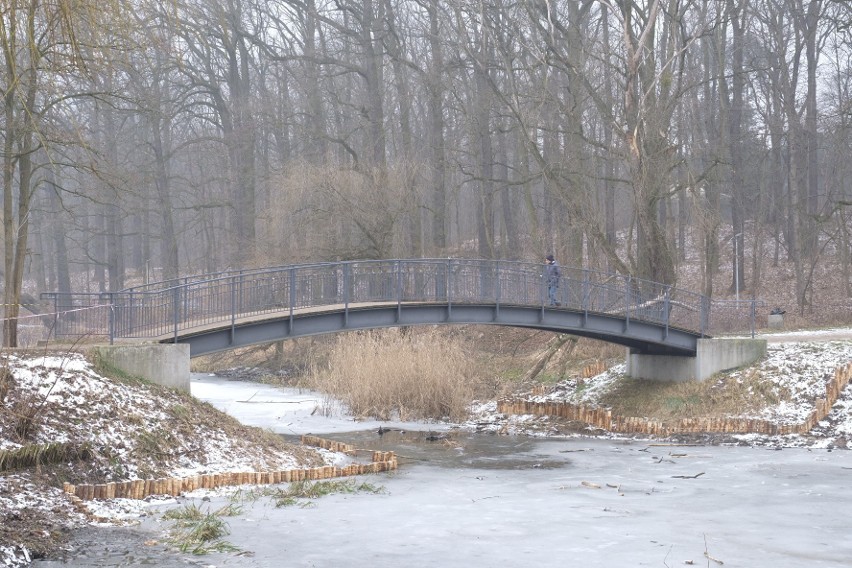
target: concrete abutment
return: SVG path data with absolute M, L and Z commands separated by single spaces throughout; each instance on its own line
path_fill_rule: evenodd
M 740 338 L 707 338 L 698 340 L 696 357 L 688 357 L 665 355 L 651 355 L 627 352 L 627 373 L 631 378 L 673 382 L 681 382 L 693 380 L 702 381 L 719 372 L 748 365 L 765 356 L 768 342 L 764 339 Z
M 140 344 L 138 345 L 119 345 L 97 346 L 92 349 L 102 361 L 130 375 L 137 376 L 156 384 L 190 393 L 190 346 L 186 344 Z
M 664 355 L 651 355 L 628 352 L 626 359 L 627 373 L 631 378 L 673 382 L 681 382 L 693 380 L 704 380 L 719 372 L 748 365 L 765 356 L 768 342 L 764 339 L 738 338 L 709 338 L 698 340 L 696 357 Z M 162 386 L 190 392 L 190 346 L 185 344 L 100 345 L 92 349 L 106 363 L 128 374 L 140 377 Z

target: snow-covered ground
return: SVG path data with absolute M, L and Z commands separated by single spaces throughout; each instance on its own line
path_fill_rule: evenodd
M 814 409 L 814 402 L 825 395 L 826 385 L 833 376 L 835 369 L 852 361 L 852 329 L 836 329 L 816 332 L 781 333 L 762 336 L 768 340 L 766 357 L 755 365 L 732 372 L 726 376 L 726 381 L 742 381 L 746 375 L 761 377 L 761 389 L 779 394 L 779 403 L 763 408 L 759 413 L 737 415 L 744 418 L 757 418 L 778 424 L 796 424 L 804 422 Z M 834 406 L 828 418 L 813 432 L 814 436 L 789 436 L 770 438 L 749 435 L 733 436 L 740 440 L 755 443 L 770 443 L 774 445 L 820 447 L 844 446 L 846 438 L 852 435 L 852 388 L 847 388 Z M 536 401 L 566 402 L 594 407 L 625 373 L 625 364 L 620 364 L 601 374 L 584 380 L 581 389 L 573 379 L 559 384 L 548 393 L 527 398 Z M 471 423 L 476 424 L 479 430 L 513 434 L 546 435 L 549 418 L 529 415 L 504 416 L 497 413 L 497 404 L 493 401 L 482 401 L 471 409 Z
M 98 449 L 109 449 L 111 460 L 121 463 L 124 479 L 140 479 L 139 466 L 145 463 L 134 454 L 138 449 L 128 441 L 174 419 L 174 413 L 166 410 L 180 405 L 180 399 L 164 389 L 153 391 L 141 385 L 116 381 L 99 376 L 81 354 L 69 353 L 61 356 L 6 356 L 3 362 L 13 373 L 19 400 L 29 400 L 39 408 L 35 433 L 26 439 L 26 444 L 85 442 Z M 262 453 L 237 446 L 224 430 L 209 429 L 195 422 L 197 438 L 193 443 L 203 442 L 203 448 L 193 448 L 201 451 L 181 451 L 180 447 L 164 448 L 163 454 L 174 456 L 175 460 L 169 464 L 170 474 L 176 476 L 246 470 L 253 466 L 285 469 L 298 467 L 298 461 L 284 451 Z M 0 450 L 10 450 L 22 447 L 25 443 L 6 431 L 0 439 Z M 171 441 L 179 445 L 186 441 L 175 436 Z
M 143 385 L 112 380 L 98 375 L 79 353 L 7 355 L 0 360 L 0 368 L 9 369 L 11 376 L 0 372 L 0 450 L 9 452 L 24 447 L 64 444 L 74 448 L 88 447 L 93 457 L 81 466 L 96 473 L 97 482 L 171 476 L 177 477 L 232 471 L 257 471 L 300 468 L 308 464 L 335 464 L 347 459 L 341 454 L 289 445 L 274 435 L 272 444 L 246 438 L 241 425 L 223 420 L 212 410 L 190 409 L 185 397 L 164 389 L 152 389 Z M 106 502 L 90 502 L 85 511 L 77 509 L 62 491 L 60 480 L 41 474 L 23 471 L 19 473 L 0 473 L 0 530 L 15 524 L 25 526 L 33 539 L 32 531 L 44 531 L 45 541 L 50 533 L 50 519 L 60 519 L 64 527 L 78 526 L 88 522 L 122 521 L 128 518 L 138 519 L 146 503 L 123 499 Z M 29 563 L 31 552 L 17 542 L 4 542 L 4 530 L 0 535 L 0 566 L 14 566 Z M 18 431 L 25 426 L 31 429 L 25 436 Z

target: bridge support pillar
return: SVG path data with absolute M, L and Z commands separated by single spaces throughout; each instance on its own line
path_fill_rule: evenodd
M 693 380 L 702 381 L 721 371 L 730 370 L 750 364 L 765 356 L 767 343 L 766 339 L 734 338 L 698 339 L 697 352 L 695 357 L 664 355 L 653 355 L 634 353 L 628 350 L 627 359 L 627 373 L 631 378 L 673 382 L 683 382 Z
M 93 348 L 94 353 L 105 363 L 131 375 L 142 378 L 159 385 L 184 391 L 190 393 L 190 346 L 186 344 L 141 344 L 139 345 L 121 345 L 99 346 Z

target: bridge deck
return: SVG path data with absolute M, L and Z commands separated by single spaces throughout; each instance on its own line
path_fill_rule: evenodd
M 188 327 L 176 333 L 162 334 L 150 339 L 164 343 L 189 343 L 192 357 L 242 346 L 307 336 L 338 332 L 404 326 L 460 324 L 500 325 L 529 328 L 583 336 L 624 345 L 643 353 L 694 355 L 699 335 L 689 331 L 641 321 L 627 322 L 616 315 L 584 312 L 568 308 L 558 308 L 466 303 L 442 304 L 419 302 L 364 302 L 350 305 L 339 304 L 313 307 L 296 310 L 281 310 Z
M 406 260 L 353 261 L 266 268 L 190 277 L 104 294 L 52 293 L 41 295 L 55 302 L 52 330 L 56 336 L 106 335 L 111 340 L 191 342 L 194 355 L 265 341 L 357 329 L 411 325 L 459 323 L 519 326 L 587 336 L 626 345 L 638 351 L 683 354 L 695 353 L 696 338 L 708 336 L 711 302 L 700 294 L 628 276 L 564 267 L 558 287 L 552 289 L 540 264 L 500 261 L 453 259 L 414 259 Z M 755 302 L 737 302 L 734 320 L 750 314 L 753 331 Z M 548 307 L 550 293 L 562 307 Z

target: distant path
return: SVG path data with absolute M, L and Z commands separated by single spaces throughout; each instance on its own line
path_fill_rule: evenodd
M 804 330 L 762 334 L 757 337 L 767 340 L 769 344 L 786 343 L 819 342 L 852 340 L 852 328 L 834 328 L 836 329 L 816 330 Z

